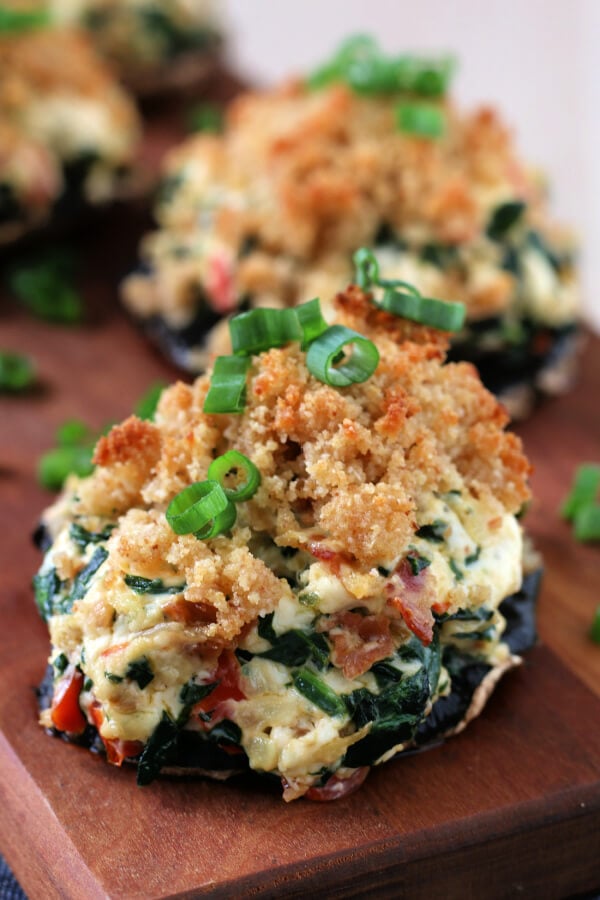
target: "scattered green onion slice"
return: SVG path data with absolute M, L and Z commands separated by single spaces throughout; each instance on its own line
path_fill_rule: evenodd
M 577 510 L 575 515 L 574 524 L 574 530 L 575 538 L 579 541 L 600 541 L 600 504 L 596 503 L 592 504 L 591 503 Z
M 33 261 L 13 269 L 9 276 L 9 284 L 12 291 L 31 313 L 44 320 L 62 324 L 74 324 L 80 322 L 83 317 L 83 301 L 73 285 L 75 263 L 71 254 L 57 250 Z
M 236 516 L 235 507 L 217 481 L 207 481 L 192 483 L 173 498 L 166 511 L 167 521 L 176 534 L 193 534 L 200 539 L 208 539 L 224 532 L 232 526 Z
M 451 76 L 455 67 L 453 59 L 446 57 L 435 59 L 423 59 L 409 55 L 390 56 L 383 53 L 374 39 L 367 35 L 358 35 L 347 39 L 329 61 L 314 72 L 306 81 L 311 89 L 320 89 L 337 82 L 343 82 L 359 94 L 384 94 L 405 93 L 428 97 L 436 97 L 445 94 Z
M 246 397 L 246 377 L 251 364 L 250 358 L 237 356 L 220 356 L 215 361 L 209 389 L 205 399 L 203 411 L 210 414 L 227 413 L 241 413 L 245 407 Z
M 368 291 L 374 285 L 379 284 L 379 264 L 373 252 L 367 248 L 362 247 L 353 254 L 353 260 L 355 267 L 355 280 L 357 285 L 364 291 Z
M 328 328 L 328 324 L 323 317 L 321 311 L 319 298 L 315 298 L 296 307 L 295 312 L 302 331 L 302 340 L 301 347 L 304 351 L 313 340 L 314 340 Z
M 459 331 L 464 322 L 466 310 L 464 304 L 449 302 L 397 291 L 392 288 L 386 288 L 381 304 L 382 308 L 396 315 L 405 317 L 419 323 L 447 331 Z
M 140 419 L 147 420 L 153 420 L 162 392 L 166 386 L 164 382 L 159 381 L 151 385 L 137 403 L 135 407 L 135 413 Z
M 592 623 L 589 633 L 590 638 L 596 643 L 600 645 L 600 605 L 596 609 Z
M 66 420 L 56 429 L 55 440 L 59 447 L 68 447 L 81 446 L 87 443 L 88 445 L 94 441 L 94 436 L 86 423 L 79 419 L 75 419 Z
M 342 325 L 335 325 L 330 327 L 311 343 L 306 356 L 306 363 L 310 373 L 319 380 L 329 385 L 341 387 L 366 381 L 376 369 L 379 361 L 379 353 L 374 343 L 358 333 Z M 343 348 L 351 344 L 352 350 L 350 357 L 346 356 Z M 343 361 L 339 362 L 341 356 Z
M 302 338 L 302 333 L 296 311 L 290 308 L 283 309 L 257 308 L 238 315 L 231 319 L 229 326 L 233 352 L 237 355 L 252 355 Z
M 193 107 L 187 114 L 187 122 L 189 130 L 195 132 L 218 133 L 222 131 L 223 127 L 223 112 L 221 107 L 211 103 L 203 103 Z
M 574 519 L 579 511 L 586 506 L 594 503 L 600 490 L 600 464 L 587 463 L 579 466 L 576 472 L 574 482 L 570 492 L 562 504 L 560 512 L 563 518 L 569 520 Z
M 216 481 L 223 489 L 227 497 L 234 502 L 240 502 L 250 499 L 259 487 L 261 479 L 260 472 L 253 462 L 237 450 L 231 450 L 213 460 L 208 469 L 207 476 L 208 480 Z M 242 480 L 236 488 L 228 487 L 228 476 L 235 475 L 238 479 L 241 473 Z
M 404 133 L 429 138 L 438 138 L 445 132 L 445 116 L 443 111 L 440 107 L 425 103 L 410 103 L 406 102 L 399 105 L 396 112 L 398 128 Z
M 0 33 L 18 33 L 45 27 L 49 24 L 50 20 L 49 11 L 44 9 L 20 10 L 10 9 L 0 5 Z
M 52 450 L 44 454 L 39 460 L 37 472 L 38 480 L 42 486 L 49 490 L 59 490 L 69 474 L 75 474 L 80 477 L 84 477 L 92 473 L 94 467 L 92 460 L 94 450 L 93 446 L 63 446 Z
M 0 392 L 9 392 L 14 393 L 26 390 L 35 382 L 35 369 L 30 359 L 22 354 L 2 351 L 0 354 Z

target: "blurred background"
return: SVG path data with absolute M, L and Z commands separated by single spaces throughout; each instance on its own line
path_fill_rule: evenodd
M 501 111 L 503 120 L 511 126 L 523 157 L 547 174 L 551 189 L 551 209 L 555 217 L 571 225 L 580 238 L 585 316 L 600 330 L 600 256 L 595 252 L 600 232 L 600 0 L 421 0 L 417 3 L 400 0 L 303 0 L 299 3 L 264 0 L 226 0 L 225 13 L 230 36 L 230 58 L 244 76 L 255 83 L 269 85 L 293 73 L 309 70 L 327 58 L 343 38 L 358 31 L 374 34 L 387 52 L 420 51 L 455 54 L 459 64 L 452 93 L 461 106 L 492 104 Z

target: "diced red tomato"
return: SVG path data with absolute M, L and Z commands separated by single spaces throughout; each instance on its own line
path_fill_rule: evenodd
M 235 305 L 235 293 L 231 267 L 222 254 L 212 256 L 208 263 L 208 271 L 206 281 L 206 289 L 216 312 L 223 314 L 233 311 Z
M 99 703 L 95 701 L 90 708 L 90 714 L 94 724 L 104 745 L 106 751 L 107 761 L 112 764 L 120 767 L 125 759 L 136 757 L 142 752 L 144 746 L 143 742 L 135 740 L 110 739 L 102 737 L 100 731 L 104 718 L 102 710 Z
M 214 681 L 218 682 L 217 686 L 193 708 L 196 714 L 200 712 L 211 715 L 211 723 L 205 723 L 208 728 L 227 716 L 227 707 L 228 701 L 234 701 L 246 699 L 240 685 L 240 665 L 233 651 L 226 648 L 220 655 L 214 677 Z
M 305 797 L 310 800 L 320 802 L 327 802 L 345 797 L 358 790 L 366 778 L 371 768 L 367 766 L 356 769 L 348 778 L 343 778 L 335 774 L 321 787 L 315 787 L 311 788 L 306 792 Z
M 86 719 L 79 705 L 79 697 L 83 687 L 84 677 L 81 670 L 70 664 L 55 688 L 51 706 L 51 719 L 54 726 L 61 731 L 73 734 L 80 734 L 86 727 Z

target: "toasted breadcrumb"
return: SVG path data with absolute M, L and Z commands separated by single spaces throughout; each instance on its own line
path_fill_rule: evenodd
M 164 165 L 164 188 L 155 211 L 160 230 L 147 236 L 141 250 L 152 272 L 132 275 L 125 283 L 124 298 L 138 316 L 162 315 L 176 329 L 198 312 L 198 288 L 215 311 L 219 309 L 221 291 L 213 289 L 212 269 L 217 258 L 226 266 L 237 298 L 267 298 L 269 305 L 292 305 L 315 296 L 328 297 L 351 275 L 351 255 L 360 246 L 387 248 L 387 265 L 395 276 L 416 284 L 425 294 L 466 303 L 469 320 L 501 315 L 512 307 L 523 278 L 505 262 L 505 247 L 488 238 L 487 228 L 495 208 L 516 200 L 527 205 L 526 222 L 558 248 L 569 249 L 573 241 L 549 222 L 542 185 L 517 156 L 509 130 L 494 110 L 486 107 L 465 115 L 446 99 L 437 101 L 446 123 L 443 135 L 434 140 L 400 131 L 396 119 L 398 96 L 360 96 L 339 83 L 317 91 L 296 80 L 267 92 L 242 94 L 229 108 L 223 137 L 194 136 L 169 154 Z M 538 314 L 556 323 L 572 320 L 575 301 L 574 276 L 565 262 L 552 290 L 552 298 Z M 440 251 L 443 264 L 426 255 Z M 524 293 L 537 291 L 528 283 Z
M 231 644 L 248 623 L 274 609 L 290 587 L 252 552 L 251 536 L 264 533 L 278 546 L 305 549 L 316 558 L 351 562 L 357 597 L 372 590 L 373 567 L 408 545 L 417 528 L 416 513 L 421 496 L 457 490 L 487 504 L 490 527 L 506 513 L 517 513 L 529 496 L 527 481 L 529 467 L 518 438 L 503 431 L 508 417 L 469 364 L 444 364 L 445 338 L 434 330 L 376 311 L 359 288 L 352 287 L 335 299 L 340 323 L 359 329 L 378 345 L 381 363 L 369 380 L 340 390 L 316 380 L 307 369 L 304 354 L 296 343 L 254 357 L 247 392 L 247 405 L 242 415 L 208 415 L 201 411 L 210 380 L 207 374 L 188 386 L 180 383 L 163 392 L 154 424 L 131 417 L 99 441 L 95 457 L 97 468 L 92 477 L 69 484 L 67 497 L 58 503 L 62 516 L 86 523 L 102 515 L 116 520 L 103 577 L 83 603 L 98 603 L 99 622 L 105 621 L 104 604 L 111 604 L 110 580 L 125 571 L 152 578 L 176 578 L 185 581 L 184 606 L 165 597 L 162 617 L 181 630 L 181 640 L 214 647 Z M 238 519 L 230 535 L 200 542 L 192 535 L 176 536 L 163 515 L 169 501 L 186 485 L 205 478 L 211 460 L 232 447 L 248 456 L 260 470 L 263 481 L 252 499 L 238 506 Z M 57 529 L 56 515 L 47 517 Z

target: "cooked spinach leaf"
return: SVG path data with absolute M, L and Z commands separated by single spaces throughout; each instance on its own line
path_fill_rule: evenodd
M 187 722 L 194 706 L 212 692 L 217 685 L 217 682 L 206 684 L 199 684 L 191 680 L 183 685 L 180 691 L 179 698 L 184 705 L 177 719 L 177 724 L 181 726 Z
M 503 238 L 506 234 L 521 218 L 526 208 L 526 204 L 522 201 L 516 200 L 504 203 L 495 208 L 490 218 L 487 228 L 487 234 L 491 239 L 496 240 Z
M 142 786 L 150 784 L 159 774 L 163 766 L 169 762 L 177 746 L 178 726 L 165 711 L 162 717 L 145 746 L 138 762 L 137 777 L 137 785 Z
M 450 558 L 448 561 L 449 566 L 455 577 L 457 581 L 462 581 L 464 577 L 464 574 L 454 559 Z
M 125 584 L 138 594 L 180 594 L 186 589 L 186 582 L 177 585 L 169 586 L 165 586 L 162 579 L 150 579 L 140 576 L 127 573 L 124 577 Z
M 89 543 L 99 543 L 109 538 L 111 533 L 116 526 L 114 524 L 110 524 L 100 531 L 96 532 L 90 532 L 82 526 L 77 523 L 72 523 L 69 530 L 69 535 L 71 539 L 81 550 L 85 550 Z
M 237 746 L 241 745 L 242 737 L 242 732 L 238 725 L 232 721 L 227 719 L 223 719 L 212 727 L 208 733 L 208 738 L 215 743 Z
M 111 672 L 105 671 L 104 674 L 105 678 L 110 682 L 114 684 L 119 684 L 124 681 L 124 677 Z
M 143 656 L 130 662 L 125 673 L 125 677 L 137 683 L 140 689 L 144 689 L 154 678 L 154 674 L 150 662 L 146 656 Z
M 69 600 L 70 605 L 62 612 L 70 612 L 73 602 L 84 597 L 87 591 L 90 582 L 93 576 L 108 557 L 108 551 L 103 547 L 98 547 L 91 558 L 87 565 L 79 572 L 74 581 Z
M 395 745 L 411 740 L 423 716 L 430 693 L 430 684 L 427 670 L 423 666 L 415 675 L 392 682 L 377 695 L 363 688 L 353 692 L 345 698 L 348 710 L 358 729 L 372 722 L 371 731 L 360 741 L 349 748 L 344 758 L 344 765 L 355 767 L 372 764 Z
M 259 618 L 257 624 L 257 632 L 259 636 L 272 644 L 276 643 L 277 639 L 277 636 L 272 624 L 274 616 L 274 612 Z
M 64 653 L 60 653 L 53 661 L 52 664 L 58 674 L 62 674 L 68 666 L 68 658 Z
M 345 716 L 347 712 L 345 703 L 328 685 L 307 669 L 300 669 L 292 673 L 292 681 L 296 689 L 311 702 L 331 716 Z
M 468 621 L 487 622 L 492 618 L 494 611 L 483 606 L 475 609 L 459 609 L 455 614 L 442 616 L 440 621 Z
M 298 629 L 294 629 L 277 636 L 271 638 L 272 647 L 268 650 L 254 655 L 279 662 L 292 667 L 303 665 L 310 661 L 314 663 L 317 668 L 321 669 L 325 667 L 329 660 L 329 646 L 324 635 L 304 632 Z
M 415 551 L 410 551 L 405 558 L 409 564 L 413 576 L 418 576 L 422 570 L 431 565 L 431 560 L 419 554 Z
M 60 591 L 61 583 L 54 567 L 45 572 L 36 574 L 33 579 L 33 585 L 36 604 L 42 618 L 46 621 L 54 614 L 54 597 Z
M 280 635 L 276 634 L 272 624 L 274 613 L 265 616 L 258 619 L 257 634 L 272 645 L 270 649 L 254 655 L 285 664 L 291 667 L 303 665 L 310 661 L 314 663 L 317 668 L 321 669 L 325 667 L 329 660 L 329 645 L 324 635 L 315 633 L 308 633 L 298 629 L 293 629 Z
M 473 553 L 466 556 L 464 560 L 465 565 L 469 566 L 477 562 L 480 556 L 482 547 L 479 544 L 476 549 Z
M 444 536 L 448 526 L 444 520 L 436 519 L 432 522 L 424 525 L 419 528 L 416 533 L 416 536 L 437 543 L 442 543 L 444 540 Z

